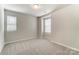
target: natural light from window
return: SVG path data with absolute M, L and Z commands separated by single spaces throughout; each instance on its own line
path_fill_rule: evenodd
M 8 33 L 10 31 L 16 31 L 16 16 L 7 16 L 7 29 Z
M 42 25 L 42 32 L 49 33 L 51 32 L 51 17 L 46 18 L 42 19 L 42 23 L 41 21 Z
M 47 18 L 46 20 L 45 18 L 45 31 L 46 33 L 50 33 L 51 31 L 51 18 Z

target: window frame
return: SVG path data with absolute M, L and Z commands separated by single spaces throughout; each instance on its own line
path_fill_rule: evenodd
M 44 33 L 51 33 L 51 26 L 50 26 L 50 32 L 45 32 L 46 29 L 45 29 L 45 22 L 47 20 L 50 19 L 50 23 L 51 23 L 51 17 L 46 17 L 46 18 L 44 18 Z M 51 25 L 51 24 L 50 24 Z
M 7 24 L 6 22 L 7 26 L 6 24 L 7 28 L 6 28 L 7 32 L 13 32 L 17 31 L 17 16 L 11 15 L 7 15 L 6 18 L 8 21 L 8 16 L 11 17 L 15 17 L 16 23 L 14 24 L 9 24 L 6 20 Z M 12 26 L 10 25 L 15 26 L 15 29 L 13 30 L 8 30 L 7 27 L 8 28 L 8 25 Z
M 51 34 L 52 32 L 52 18 L 51 14 L 49 15 L 48 15 L 41 17 L 41 33 L 44 37 L 45 35 L 46 34 Z M 50 18 L 51 20 L 51 32 L 45 32 L 45 19 L 47 19 Z M 42 24 L 42 22 L 43 22 L 43 23 Z M 43 28 L 42 29 L 42 27 L 43 27 Z

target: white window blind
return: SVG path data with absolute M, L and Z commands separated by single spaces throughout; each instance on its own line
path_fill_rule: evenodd
M 50 33 L 51 31 L 51 17 L 46 17 L 42 19 L 41 22 L 41 27 L 42 33 L 45 32 L 46 33 Z
M 46 18 L 45 21 L 45 32 L 49 32 L 47 33 L 51 32 L 51 18 Z
M 16 16 L 7 16 L 7 29 L 8 33 L 10 31 L 16 31 Z

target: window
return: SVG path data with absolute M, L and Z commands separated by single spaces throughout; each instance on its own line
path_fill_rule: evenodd
M 51 31 L 51 17 L 46 17 L 41 20 L 42 27 L 41 25 L 42 29 L 42 33 L 45 32 L 46 33 L 50 33 Z
M 10 31 L 16 31 L 16 16 L 7 16 L 7 29 L 8 33 Z
M 45 24 L 44 27 L 45 25 L 45 31 L 46 33 L 50 33 L 51 31 L 51 18 L 47 18 L 44 20 Z

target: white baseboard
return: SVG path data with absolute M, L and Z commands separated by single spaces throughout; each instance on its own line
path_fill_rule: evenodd
M 1 53 L 3 49 L 5 44 L 3 43 L 4 44 L 0 46 L 1 48 L 0 49 L 0 53 Z
M 74 48 L 64 44 L 60 43 L 61 42 L 52 41 L 48 38 L 44 38 L 51 42 L 62 46 L 72 50 L 77 51 L 79 52 L 79 49 Z
M 5 46 L 7 44 L 19 42 L 28 40 L 37 39 L 35 38 L 29 38 L 27 39 L 22 39 L 13 41 L 7 42 L 6 41 Z
M 43 38 L 43 39 L 47 39 L 49 42 L 54 43 L 62 46 L 68 48 L 68 49 L 74 50 L 74 51 L 78 51 L 79 52 L 79 49 L 77 49 L 64 44 L 55 41 L 51 41 L 49 38 Z M 10 41 L 10 42 L 6 42 L 5 45 L 10 43 L 15 43 L 15 42 L 26 41 L 27 40 L 28 41 L 28 40 L 32 40 L 32 39 L 39 39 L 39 38 L 20 39 L 22 40 Z M 41 38 L 42 39 L 42 38 Z

